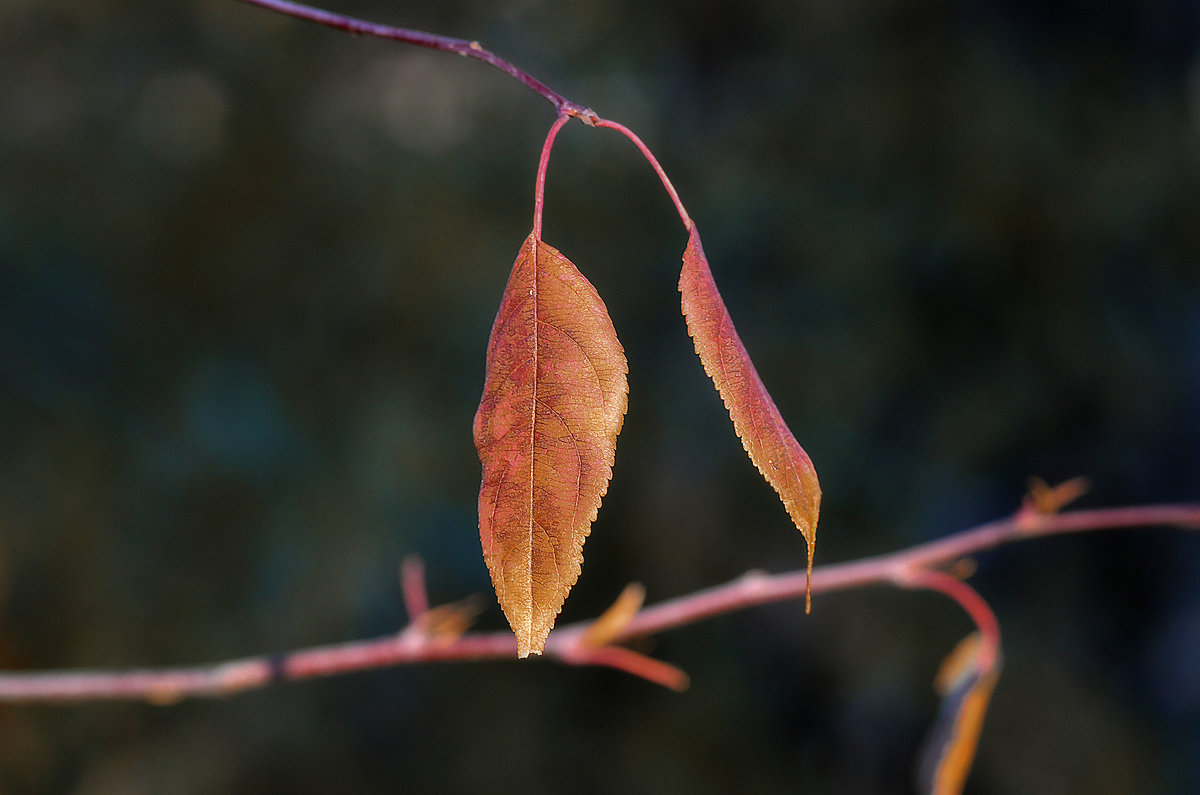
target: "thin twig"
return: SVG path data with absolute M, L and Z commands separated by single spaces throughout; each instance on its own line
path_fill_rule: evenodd
M 612 129 L 622 134 L 638 148 L 656 173 L 676 208 L 684 227 L 689 233 L 693 230 L 694 225 L 675 188 L 660 163 L 646 144 L 629 128 L 619 123 L 605 119 L 596 119 L 593 126 Z
M 944 571 L 927 569 L 920 571 L 900 584 L 913 588 L 919 588 L 938 592 L 957 602 L 976 625 L 981 646 L 975 663 L 979 670 L 990 671 L 1000 657 L 1001 637 L 999 623 L 992 609 L 978 592 L 961 579 Z
M 1032 517 L 1023 513 L 889 554 L 850 562 L 816 567 L 812 572 L 811 589 L 813 594 L 898 582 L 914 570 L 940 568 L 999 545 L 1036 537 L 1110 529 L 1152 526 L 1171 526 L 1200 530 L 1200 505 L 1156 505 L 1152 506 L 1104 509 Z M 616 642 L 643 635 L 650 635 L 712 616 L 763 604 L 804 597 L 806 588 L 805 571 L 798 570 L 776 575 L 751 572 L 729 583 L 643 609 L 616 638 Z
M 511 633 L 498 633 L 467 633 L 451 641 L 418 633 L 408 633 L 187 668 L 123 671 L 54 671 L 0 674 L 0 701 L 71 701 L 132 699 L 169 704 L 187 697 L 227 695 L 275 683 L 400 665 L 454 661 L 515 660 L 517 643 Z M 814 568 L 811 587 L 814 594 L 859 587 L 912 582 L 915 572 L 943 568 L 963 558 L 1003 544 L 1049 535 L 1149 526 L 1200 528 L 1200 504 L 1133 507 L 1030 516 L 1026 513 L 957 533 L 935 541 L 882 556 Z M 799 570 L 780 574 L 749 573 L 729 583 L 655 605 L 640 611 L 613 640 L 619 641 L 660 632 L 757 605 L 804 597 L 806 571 Z M 552 632 L 545 648 L 546 656 L 568 664 L 604 664 L 630 669 L 624 658 L 617 660 L 580 652 L 580 641 L 591 621 L 564 626 Z
M 401 591 L 409 623 L 415 622 L 429 610 L 429 604 L 424 575 L 424 562 L 418 555 L 408 555 L 402 561 L 400 571 L 400 579 Z
M 479 42 L 453 38 L 416 30 L 379 24 L 286 0 L 239 0 L 242 2 L 296 18 L 357 35 L 365 35 L 456 54 L 482 61 L 514 78 L 550 102 L 558 112 L 579 119 L 590 126 L 595 123 L 596 113 L 568 99 L 518 67 L 481 46 Z

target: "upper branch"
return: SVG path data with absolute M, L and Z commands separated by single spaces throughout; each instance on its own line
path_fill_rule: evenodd
M 559 113 L 578 118 L 586 124 L 593 125 L 598 118 L 593 111 L 568 99 L 525 71 L 481 46 L 479 42 L 453 38 L 415 30 L 379 24 L 286 0 L 239 0 L 245 3 L 357 35 L 365 35 L 452 53 L 480 60 L 516 79 L 551 103 Z

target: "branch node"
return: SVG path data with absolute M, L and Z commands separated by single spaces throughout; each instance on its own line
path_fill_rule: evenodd
M 744 573 L 739 579 L 748 590 L 754 592 L 762 591 L 769 586 L 771 579 L 771 575 L 767 572 L 761 569 L 753 569 Z
M 600 119 L 597 113 L 593 111 L 590 107 L 584 107 L 572 102 L 566 102 L 562 109 L 568 115 L 578 119 L 587 126 L 596 127 Z

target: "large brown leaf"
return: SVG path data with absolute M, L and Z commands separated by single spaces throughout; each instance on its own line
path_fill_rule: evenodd
M 688 329 L 705 370 L 713 381 L 730 415 L 736 432 L 753 463 L 778 494 L 791 518 L 807 542 L 808 567 L 811 572 L 821 493 L 814 467 L 782 418 L 739 337 L 714 281 L 696 228 L 690 225 L 690 238 L 684 254 L 679 286 Z
M 596 290 L 561 252 L 530 235 L 515 262 L 489 340 L 484 391 L 474 424 L 474 438 L 484 470 L 478 506 L 483 553 L 500 603 L 517 638 L 519 657 L 541 652 L 559 611 L 582 569 L 582 547 L 610 481 L 616 443 L 627 404 L 626 359 L 606 309 Z

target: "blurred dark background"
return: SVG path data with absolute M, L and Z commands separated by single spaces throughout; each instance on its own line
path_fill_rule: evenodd
M 28 669 L 188 664 L 390 633 L 404 624 L 396 569 L 406 553 L 424 557 L 434 602 L 484 594 L 483 629 L 503 628 L 478 548 L 475 507 L 479 468 L 469 430 L 483 381 L 484 345 L 509 267 L 529 229 L 535 161 L 553 109 L 520 85 L 478 62 L 349 36 L 228 1 L 6 0 L 0 6 L 0 668 Z M 764 379 L 820 472 L 825 493 L 817 561 L 829 564 L 922 542 L 1012 512 L 1031 477 L 1092 479 L 1085 507 L 1200 499 L 1200 12 L 1193 1 L 860 0 L 338 2 L 332 10 L 481 41 L 574 99 L 634 128 L 658 153 L 702 231 L 717 280 Z M 379 671 L 178 705 L 0 706 L 0 793 L 436 792 L 910 792 L 919 746 L 937 711 L 930 679 L 970 623 L 944 598 L 877 589 L 786 604 L 719 618 L 660 636 L 652 652 L 689 670 L 694 686 L 681 696 L 614 672 L 529 663 L 430 666 Z M 578 263 L 606 299 L 629 356 L 631 401 L 611 486 L 562 621 L 593 616 L 636 579 L 656 602 L 756 569 L 802 567 L 804 544 L 743 453 L 689 345 L 674 288 L 686 236 L 652 173 L 624 138 L 574 124 L 561 135 L 549 173 L 545 238 Z M 984 554 L 975 583 L 1000 616 L 1008 653 L 969 788 L 970 793 L 1190 793 L 1200 791 L 1200 537 L 1152 529 L 1037 541 Z

